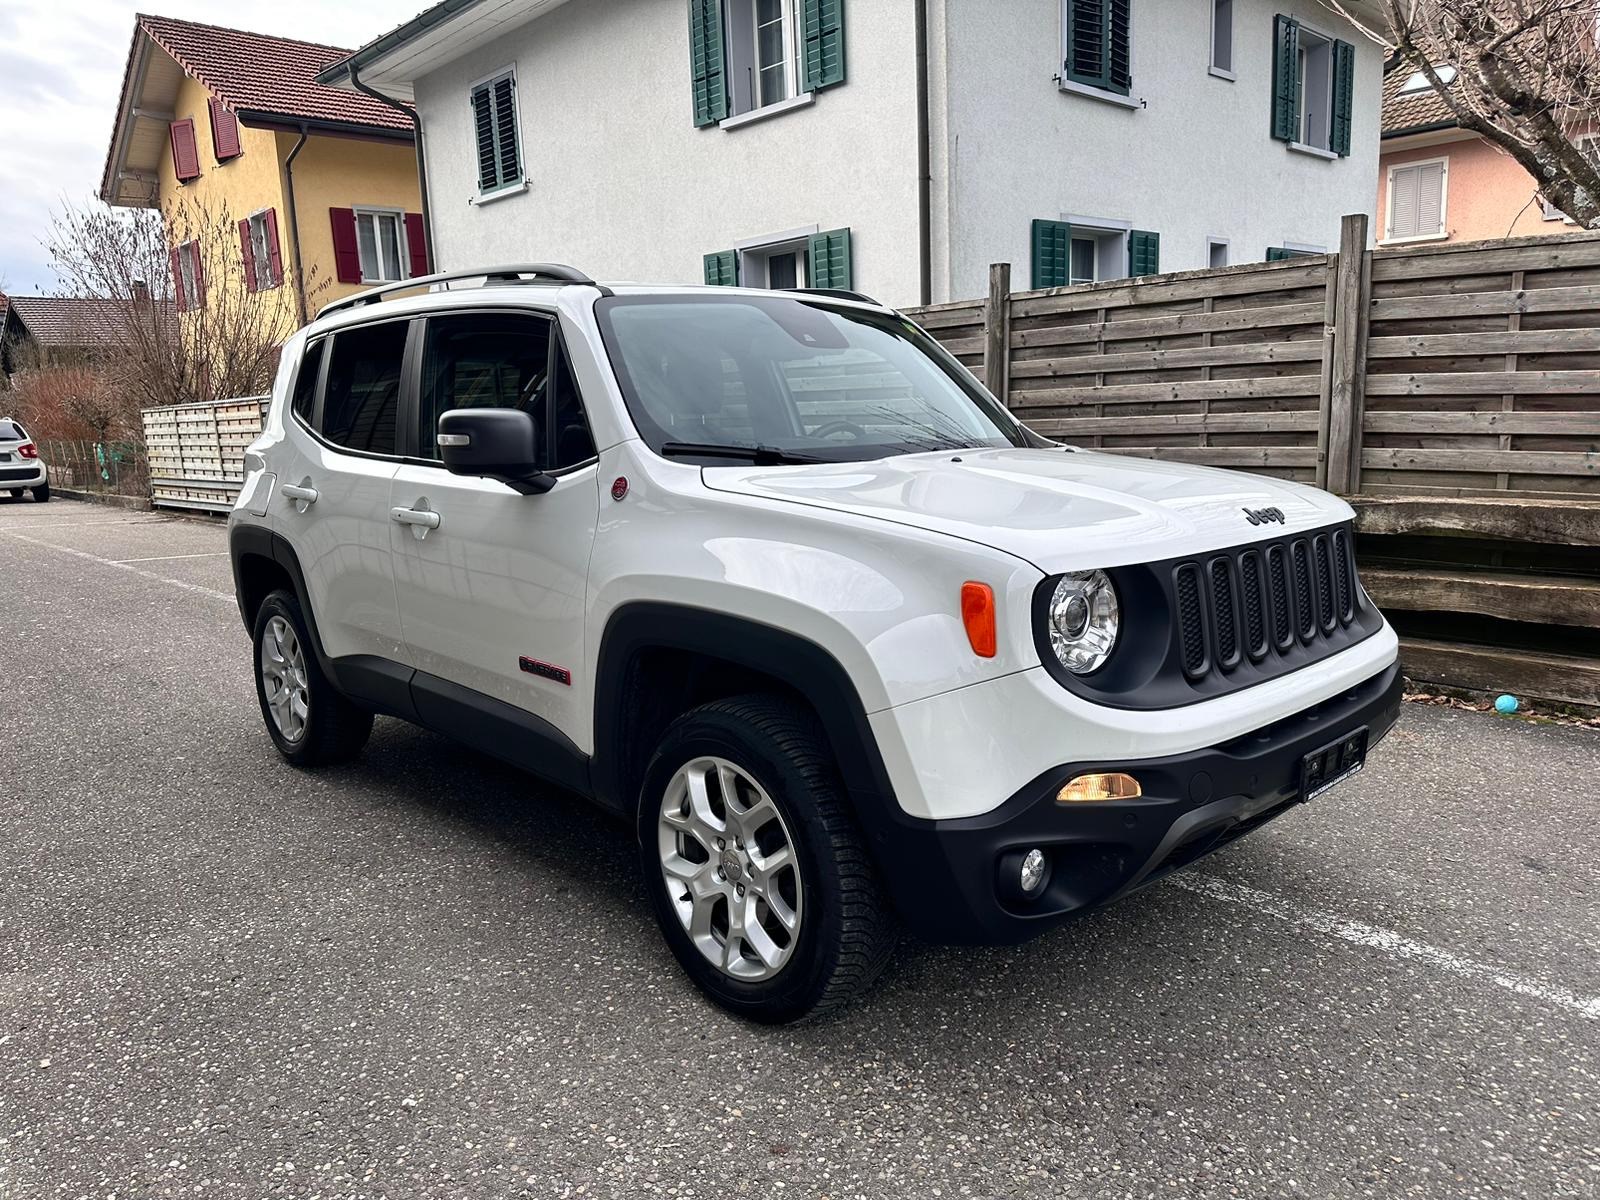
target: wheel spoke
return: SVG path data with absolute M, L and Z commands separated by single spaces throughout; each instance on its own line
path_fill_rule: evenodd
M 783 897 L 772 891 L 762 896 L 764 904 L 781 926 L 792 935 L 797 931 L 799 916 Z
M 771 853 L 764 856 L 753 850 L 751 854 L 752 865 L 756 873 L 756 882 L 763 888 L 768 887 L 776 875 L 790 866 L 794 861 L 792 849 L 786 842 Z
M 755 802 L 734 816 L 746 845 L 753 845 L 757 833 L 765 826 L 777 818 L 777 809 L 773 802 L 762 794 Z
M 707 773 L 703 770 L 690 769 L 687 776 L 690 820 L 694 823 L 696 835 L 709 849 L 715 846 L 715 839 L 726 835 L 726 822 L 718 818 L 712 808 L 706 781 Z
M 776 968 L 785 957 L 785 948 L 779 947 L 766 930 L 756 920 L 752 919 L 744 925 L 744 942 L 769 969 Z

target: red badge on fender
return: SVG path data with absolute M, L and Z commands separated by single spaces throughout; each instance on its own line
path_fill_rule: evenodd
M 614 501 L 620 501 L 624 499 L 628 492 L 628 482 L 626 478 L 619 476 L 614 481 L 611 487 L 611 495 Z

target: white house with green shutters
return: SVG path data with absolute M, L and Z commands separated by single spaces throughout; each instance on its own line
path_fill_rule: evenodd
M 1371 211 L 1377 191 L 1382 51 L 1320 0 L 446 0 L 327 70 L 320 79 L 416 105 L 434 263 L 448 269 L 522 261 L 568 261 L 598 278 L 766 286 L 854 287 L 897 306 L 981 295 L 990 262 L 1013 262 L 1014 287 L 1049 286 L 1322 252 L 1336 243 L 1342 214 Z M 1353 0 L 1345 8 L 1375 17 L 1376 0 Z

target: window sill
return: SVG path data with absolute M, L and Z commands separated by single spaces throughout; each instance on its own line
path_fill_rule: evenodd
M 1451 236 L 1448 230 L 1436 233 L 1394 238 L 1387 238 L 1379 240 L 1377 244 L 1382 247 L 1395 246 L 1420 243 L 1446 241 Z
M 795 109 L 809 106 L 813 103 L 814 94 L 809 91 L 781 101 L 726 118 L 718 123 L 721 130 L 730 131 L 747 125 L 753 124 Z
M 506 186 L 470 197 L 468 203 L 475 206 L 486 205 L 508 197 L 520 194 L 528 190 L 529 185 L 528 180 L 524 179 L 518 183 Z
M 1208 72 L 1211 76 L 1231 82 L 1235 82 L 1238 78 L 1233 71 L 1214 66 L 1208 67 Z
M 1329 161 L 1337 161 L 1341 156 L 1330 150 L 1298 142 L 1288 142 L 1287 147 L 1290 151 Z
M 1133 110 L 1144 108 L 1143 101 L 1104 89 L 1083 84 L 1063 77 L 1057 80 L 1059 90 L 1097 100 L 1108 104 Z

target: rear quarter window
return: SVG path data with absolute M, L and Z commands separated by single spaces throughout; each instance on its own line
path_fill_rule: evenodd
M 10 440 L 23 441 L 27 440 L 27 436 L 20 425 L 13 421 L 6 419 L 0 419 L 0 440 L 6 441 Z

